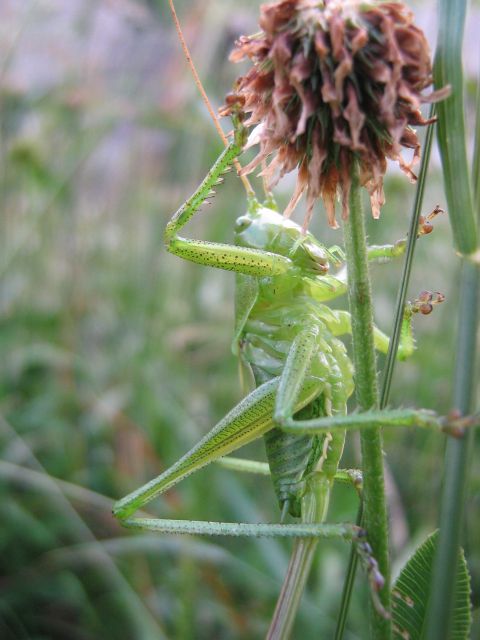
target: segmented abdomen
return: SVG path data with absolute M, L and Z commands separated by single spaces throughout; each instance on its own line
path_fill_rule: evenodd
M 305 481 L 310 472 L 315 468 L 322 452 L 323 436 L 300 436 L 286 433 L 277 427 L 264 434 L 264 439 L 267 457 L 270 468 L 273 485 L 282 510 L 286 502 L 291 516 L 301 517 L 301 498 L 305 491 Z M 306 419 L 323 416 L 323 400 L 321 396 L 295 415 L 300 419 Z

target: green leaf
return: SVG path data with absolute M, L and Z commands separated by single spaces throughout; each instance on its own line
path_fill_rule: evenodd
M 403 568 L 396 582 L 392 592 L 393 618 L 393 635 L 395 640 L 422 640 L 424 636 L 426 620 L 426 614 L 430 596 L 431 577 L 434 557 L 438 538 L 438 530 L 428 537 L 424 543 L 419 547 Z M 448 640 L 467 640 L 471 623 L 470 598 L 470 579 L 463 551 L 461 548 L 459 552 L 454 605 L 452 616 L 452 628 Z
M 436 90 L 450 85 L 451 92 L 449 97 L 439 102 L 437 106 L 438 120 L 438 140 L 443 166 L 445 191 L 450 219 L 456 247 L 461 254 L 468 255 L 477 251 L 478 240 L 477 225 L 473 205 L 470 181 L 470 169 L 468 164 L 465 125 L 464 86 L 462 62 L 462 46 L 467 4 L 466 0 L 439 0 L 438 7 L 439 18 L 437 48 L 435 56 L 434 75 Z

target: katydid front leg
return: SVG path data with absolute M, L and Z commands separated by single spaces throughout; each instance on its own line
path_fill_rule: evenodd
M 214 193 L 214 189 L 222 180 L 222 175 L 229 170 L 237 157 L 242 151 L 246 138 L 246 131 L 239 118 L 234 117 L 234 141 L 223 151 L 201 184 L 191 197 L 182 205 L 167 224 L 164 235 L 165 245 L 168 251 L 184 259 L 203 265 L 255 276 L 271 276 L 286 273 L 292 265 L 292 261 L 286 257 L 267 251 L 232 245 L 184 238 L 177 234 L 199 209 Z M 258 206 L 253 196 L 248 203 L 250 207 Z
M 386 263 L 405 254 L 407 243 L 407 239 L 402 239 L 393 244 L 377 245 L 373 245 L 367 248 L 368 261 L 373 262 Z M 345 265 L 336 273 L 335 278 L 345 286 L 344 291 L 346 294 L 347 284 L 347 279 L 348 277 L 346 265 Z
M 407 237 L 397 241 L 394 245 L 368 246 L 368 260 L 371 261 L 387 262 L 405 254 L 408 238 Z M 437 215 L 444 212 L 439 205 L 436 205 L 432 211 L 426 216 L 420 216 L 417 237 L 419 237 L 430 234 L 433 230 L 431 222 Z

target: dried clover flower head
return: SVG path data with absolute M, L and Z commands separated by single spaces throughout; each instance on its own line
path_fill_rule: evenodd
M 298 178 L 294 193 L 285 213 L 289 215 L 305 190 L 307 195 L 307 218 L 310 218 L 315 200 L 321 197 L 326 207 L 329 224 L 336 228 L 335 199 L 338 193 L 342 201 L 343 216 L 347 217 L 352 165 L 358 158 L 361 184 L 366 187 L 370 195 L 373 217 L 378 218 L 384 200 L 383 183 L 387 158 L 394 159 L 413 182 L 416 178 L 411 168 L 420 157 L 420 144 L 412 125 L 426 125 L 433 120 L 424 120 L 419 110 L 422 103 L 431 102 L 444 96 L 445 91 L 423 96 L 421 92 L 432 84 L 430 53 L 424 34 L 413 23 L 412 13 L 403 3 L 347 0 L 281 0 L 261 6 L 260 33 L 239 39 L 231 56 L 233 62 L 248 58 L 254 63 L 244 77 L 238 79 L 234 92 L 244 101 L 244 111 L 250 115 L 246 125 L 257 124 L 250 141 L 260 144 L 260 152 L 244 170 L 247 174 L 261 164 L 269 187 L 274 186 L 283 175 L 298 167 Z M 413 149 L 413 160 L 408 163 L 401 156 L 402 147 Z

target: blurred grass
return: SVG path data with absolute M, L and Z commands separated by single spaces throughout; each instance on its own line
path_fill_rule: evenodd
M 150 638 L 260 638 L 265 631 L 286 566 L 289 545 L 274 541 L 208 540 L 133 535 L 118 528 L 101 496 L 120 497 L 173 462 L 241 397 L 235 361 L 229 350 L 233 323 L 233 279 L 231 274 L 204 269 L 166 254 L 162 246 L 162 230 L 170 214 L 192 192 L 222 147 L 196 94 L 163 2 L 103 2 L 39 0 L 0 4 L 0 324 L 0 518 L 0 634 L 2 638 Z M 447 219 L 440 219 L 433 234 L 419 243 L 411 288 L 412 297 L 423 288 L 443 290 L 448 300 L 431 317 L 416 320 L 418 350 L 412 360 L 396 368 L 391 404 L 450 409 L 457 288 L 457 264 Z M 391 508 L 395 564 L 398 569 L 407 552 L 436 525 L 444 441 L 431 433 L 408 432 L 386 435 L 386 449 L 391 481 Z M 195 475 L 150 508 L 153 513 L 174 518 L 275 521 L 279 515 L 268 479 L 253 479 L 212 466 Z M 218 107 L 237 70 L 225 61 L 236 34 L 255 30 L 254 0 L 195 3 L 178 1 L 180 17 L 206 87 Z M 324 544 L 295 632 L 300 638 L 332 637 L 348 551 L 341 543 Z M 244 209 L 244 196 L 240 182 L 231 175 L 211 206 L 190 227 L 191 236 L 229 241 L 234 220 Z M 406 232 L 413 188 L 395 173 L 387 181 L 387 202 L 380 223 L 368 222 L 371 243 L 395 241 Z M 467 511 L 470 540 L 467 546 L 476 608 L 480 597 L 479 505 L 480 469 L 475 466 Z M 374 282 L 378 324 L 387 331 L 391 325 L 400 264 L 375 267 Z M 348 625 L 350 640 L 367 637 L 363 580 L 358 580 Z M 332 502 L 331 520 L 353 519 L 356 499 L 346 487 L 337 487 Z M 426 207 L 444 203 L 438 163 L 433 163 L 425 199 Z M 330 242 L 338 242 L 319 212 L 312 230 Z M 359 459 L 355 437 L 346 451 L 345 466 Z M 49 480 L 50 476 L 92 491 L 89 495 Z M 418 16 L 428 23 L 432 3 L 423 2 Z M 249 447 L 249 455 L 263 460 L 262 444 Z M 277 192 L 284 203 L 292 184 L 288 180 Z

